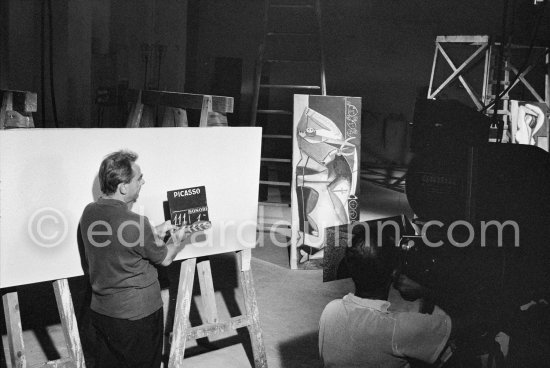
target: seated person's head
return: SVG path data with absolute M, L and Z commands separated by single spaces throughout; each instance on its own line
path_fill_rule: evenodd
M 377 239 L 377 231 L 361 226 L 354 228 L 351 245 L 346 248 L 345 260 L 348 271 L 354 282 L 356 290 L 355 294 L 360 297 L 378 299 L 387 299 L 388 292 L 392 279 L 392 273 L 396 266 L 397 254 L 398 249 L 396 248 L 394 243 L 388 244 L 384 244 Z

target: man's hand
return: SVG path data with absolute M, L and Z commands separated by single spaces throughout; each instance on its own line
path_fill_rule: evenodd
M 187 226 L 183 226 L 181 227 L 174 227 L 176 228 L 171 231 L 171 236 L 172 240 L 177 246 L 184 242 L 187 238 L 189 238 L 192 233 Z
M 174 225 L 173 226 L 169 220 L 159 225 L 154 227 L 154 230 L 156 234 L 159 238 L 164 238 L 168 232 L 171 232 L 177 229 L 178 227 Z

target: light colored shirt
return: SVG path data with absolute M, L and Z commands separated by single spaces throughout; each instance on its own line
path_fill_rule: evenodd
M 386 368 L 410 367 L 408 359 L 413 358 L 429 363 L 434 363 L 440 355 L 448 342 L 451 330 L 451 321 L 448 315 L 433 315 L 410 312 L 395 312 L 390 310 L 391 303 L 387 301 L 360 298 L 350 293 L 343 298 L 332 301 L 325 308 L 320 319 L 319 334 L 319 354 L 326 368 L 337 367 L 341 368 L 352 367 L 382 367 Z

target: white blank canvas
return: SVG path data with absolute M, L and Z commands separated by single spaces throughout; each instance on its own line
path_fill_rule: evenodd
M 100 163 L 106 155 L 120 149 L 129 149 L 139 154 L 138 160 L 145 182 L 133 211 L 146 215 L 154 226 L 165 221 L 163 207 L 167 191 L 196 186 L 205 186 L 212 228 L 206 231 L 206 240 L 187 247 L 178 255 L 177 260 L 238 250 L 254 246 L 256 241 L 257 206 L 261 140 L 261 128 L 147 128 L 125 129 L 37 129 L 0 131 L 0 288 L 82 275 L 77 244 L 77 230 L 80 217 L 85 206 L 96 199 L 100 194 L 97 176 Z

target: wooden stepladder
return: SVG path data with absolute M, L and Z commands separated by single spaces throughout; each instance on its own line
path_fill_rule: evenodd
M 53 282 L 53 286 L 61 322 L 62 327 L 67 347 L 70 356 L 53 361 L 46 362 L 38 364 L 35 363 L 31 364 L 27 362 L 25 351 L 18 297 L 17 291 L 9 291 L 2 294 L 2 296 L 8 341 L 11 366 L 15 368 L 38 367 L 58 367 L 85 368 L 85 363 L 78 328 L 70 291 L 67 279 L 61 279 Z
M 240 265 L 240 280 L 243 291 L 246 314 L 231 318 L 226 321 L 219 321 L 210 264 L 210 260 L 202 260 L 197 263 L 197 259 L 193 258 L 182 261 L 179 281 L 171 348 L 169 358 L 168 368 L 179 368 L 184 366 L 184 354 L 187 341 L 216 335 L 247 326 L 250 335 L 254 359 L 254 367 L 259 368 L 267 368 L 266 355 L 262 332 L 259 321 L 259 314 L 250 266 L 251 260 L 251 249 L 245 249 L 237 253 Z M 192 297 L 195 269 L 197 269 L 201 294 L 204 305 L 204 319 L 206 323 L 200 326 L 192 327 L 188 324 Z

